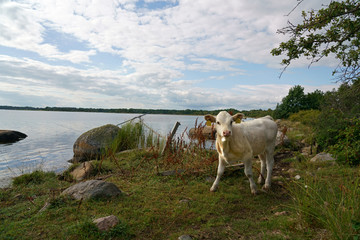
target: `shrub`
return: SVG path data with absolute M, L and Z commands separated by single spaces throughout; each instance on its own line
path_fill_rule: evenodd
M 339 110 L 333 109 L 329 109 L 331 110 L 323 110 L 319 116 L 318 122 L 315 125 L 316 138 L 316 142 L 318 143 L 320 150 L 323 150 L 330 146 L 331 146 L 337 143 L 337 137 L 339 133 L 345 129 L 348 124 L 348 122 L 344 116 L 344 114 Z
M 305 125 L 309 126 L 313 126 L 317 123 L 320 113 L 320 111 L 318 110 L 302 110 L 298 112 L 290 115 L 289 119 L 290 121 L 299 122 Z
M 339 163 L 348 164 L 352 166 L 359 165 L 360 163 L 360 119 L 355 118 L 351 120 L 349 125 L 334 138 L 338 142 L 330 147 L 330 151 L 335 155 L 337 160 Z
M 321 113 L 319 116 L 319 120 L 315 126 L 316 130 L 316 140 L 319 145 L 320 149 L 324 149 L 333 145 L 337 144 L 340 139 L 341 134 L 348 126 L 352 124 L 350 120 L 351 119 L 360 117 L 360 96 L 359 92 L 360 88 L 360 79 L 352 83 L 354 84 L 346 83 L 342 84 L 338 89 L 339 90 L 334 90 L 325 94 L 323 103 L 321 107 Z

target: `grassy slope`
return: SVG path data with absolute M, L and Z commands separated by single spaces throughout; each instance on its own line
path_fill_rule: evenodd
M 306 161 L 299 162 L 289 159 L 286 154 L 278 154 L 274 174 L 275 178 L 272 188 L 269 192 L 251 196 L 248 181 L 242 170 L 227 170 L 220 183 L 218 192 L 214 193 L 209 192 L 212 177 L 216 176 L 216 162 L 209 163 L 203 168 L 198 167 L 196 171 L 173 176 L 159 176 L 154 166 L 158 166 L 162 170 L 189 166 L 199 164 L 188 159 L 186 165 L 174 162 L 167 164 L 152 152 L 139 151 L 121 154 L 104 162 L 108 168 L 112 168 L 113 172 L 106 180 L 114 183 L 127 194 L 125 196 L 108 200 L 95 200 L 80 202 L 58 196 L 60 192 L 71 184 L 57 179 L 52 173 L 43 175 L 44 182 L 23 184 L 7 189 L 0 190 L 0 239 L 166 239 L 175 239 L 184 234 L 188 234 L 198 239 L 309 239 L 332 238 L 325 225 L 317 224 L 308 224 L 301 219 L 298 209 L 293 208 L 293 200 L 285 185 L 289 184 L 290 188 L 298 186 L 291 179 L 296 174 L 300 174 L 306 180 L 318 172 L 322 179 L 338 179 L 343 182 L 344 176 L 357 175 L 359 170 L 325 164 L 311 164 Z M 99 233 L 90 222 L 96 218 L 112 215 L 116 215 L 122 223 L 111 233 Z M 292 166 L 298 170 L 291 174 L 286 171 Z M 46 202 L 50 202 L 50 207 L 40 212 Z M 257 162 L 254 166 L 254 175 L 259 167 Z

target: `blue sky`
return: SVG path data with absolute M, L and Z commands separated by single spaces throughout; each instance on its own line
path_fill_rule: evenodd
M 279 64 L 282 58 L 271 56 L 270 51 L 282 41 L 286 41 L 286 36 L 277 34 L 276 30 L 285 26 L 287 21 L 299 22 L 301 10 L 319 9 L 330 1 L 314 1 L 306 0 L 288 16 L 285 16 L 297 5 L 297 0 L 282 1 L 272 0 L 229 0 L 225 1 L 219 0 L 206 1 L 202 0 L 87 0 L 67 1 L 63 0 L 24 0 L 18 1 L 0 0 L 0 105 L 31 106 L 37 107 L 56 106 L 107 108 L 195 109 L 208 109 L 233 108 L 241 110 L 274 108 L 294 85 L 302 85 L 308 93 L 320 88 L 323 92 L 338 87 L 331 73 L 337 63 L 331 56 L 309 67 L 309 62 L 305 58 L 295 62 L 279 77 L 283 67 Z

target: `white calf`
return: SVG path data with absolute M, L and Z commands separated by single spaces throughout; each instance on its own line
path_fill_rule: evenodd
M 259 177 L 258 181 L 261 185 L 263 182 L 263 177 L 266 173 L 265 185 L 262 187 L 267 190 L 271 184 L 271 178 L 274 161 L 273 157 L 277 132 L 277 125 L 270 116 L 260 118 L 250 121 L 243 122 L 239 124 L 234 123 L 236 120 L 240 120 L 245 116 L 241 113 L 231 116 L 228 112 L 222 111 L 216 117 L 211 115 L 206 115 L 205 118 L 207 121 L 216 122 L 216 146 L 219 156 L 219 161 L 217 173 L 217 176 L 210 190 L 211 191 L 216 191 L 221 177 L 223 175 L 225 168 L 225 163 L 229 164 L 231 162 L 240 160 L 244 162 L 245 168 L 245 174 L 248 178 L 250 182 L 250 186 L 252 194 L 256 194 L 256 185 L 253 179 L 252 168 L 252 159 L 254 155 L 258 155 L 261 161 L 261 174 Z

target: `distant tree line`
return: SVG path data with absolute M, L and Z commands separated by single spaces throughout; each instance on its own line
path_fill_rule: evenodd
M 234 108 L 214 110 L 196 110 L 188 109 L 184 110 L 164 109 L 147 109 L 125 108 L 114 108 L 110 109 L 100 108 L 87 108 L 65 107 L 43 107 L 45 108 L 37 107 L 33 107 L 25 106 L 27 107 L 9 106 L 0 106 L 0 109 L 11 110 L 20 110 L 43 111 L 52 111 L 75 112 L 92 112 L 115 113 L 124 113 L 147 114 L 162 114 L 185 115 L 203 115 L 210 114 L 217 115 L 221 111 L 225 110 L 232 114 L 237 114 L 235 113 L 241 112 L 245 114 L 245 116 L 255 118 L 267 115 L 272 115 L 272 111 L 274 111 L 270 109 L 266 110 L 246 110 L 240 111 Z

